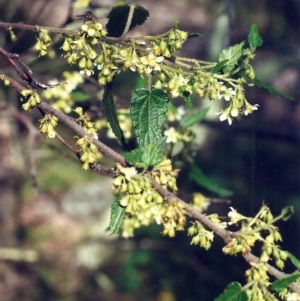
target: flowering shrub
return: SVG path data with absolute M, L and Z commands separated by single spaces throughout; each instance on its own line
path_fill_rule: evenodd
M 177 108 L 168 101 L 181 96 L 189 109 L 193 108 L 193 102 L 206 98 L 212 101 L 223 101 L 224 109 L 216 113 L 221 121 L 227 120 L 230 126 L 235 118 L 242 115 L 246 116 L 258 110 L 258 104 L 251 104 L 246 100 L 245 87 L 254 85 L 284 97 L 284 94 L 260 82 L 251 65 L 256 50 L 262 43 L 256 25 L 252 26 L 247 40 L 222 51 L 216 63 L 181 57 L 178 53 L 187 39 L 194 37 L 187 32 L 180 30 L 178 24 L 164 34 L 127 39 L 126 34 L 131 28 L 144 22 L 149 14 L 147 10 L 136 5 L 127 3 L 114 8 L 109 15 L 109 22 L 106 28 L 89 12 L 83 15 L 85 19 L 79 30 L 59 29 L 52 30 L 62 35 L 61 52 L 66 61 L 78 71 L 63 72 L 64 81 L 55 81 L 48 85 L 38 82 L 31 71 L 14 56 L 1 49 L 1 54 L 16 71 L 28 87 L 23 87 L 5 75 L 0 75 L 3 82 L 20 92 L 24 110 L 30 110 L 36 107 L 44 114 L 40 122 L 40 131 L 50 138 L 57 138 L 56 126 L 63 122 L 76 133 L 76 149 L 69 147 L 76 155 L 85 170 L 90 169 L 103 172 L 112 177 L 112 189 L 117 197 L 111 207 L 110 234 L 119 233 L 126 238 L 133 236 L 136 228 L 156 223 L 163 226 L 162 234 L 173 238 L 177 231 L 186 231 L 191 238 L 191 243 L 209 250 L 216 234 L 225 239 L 224 254 L 244 256 L 251 266 L 245 273 L 247 284 L 243 287 L 237 283 L 231 283 L 218 300 L 233 300 L 232 295 L 237 300 L 286 300 L 299 300 L 300 285 L 298 272 L 288 276 L 277 270 L 283 269 L 288 258 L 299 269 L 300 263 L 294 256 L 280 248 L 281 235 L 274 223 L 280 219 L 287 220 L 292 213 L 292 207 L 284 208 L 280 215 L 275 218 L 267 206 L 263 206 L 255 217 L 245 217 L 232 207 L 226 221 L 216 214 L 206 215 L 202 212 L 210 205 L 204 196 L 195 193 L 191 205 L 176 196 L 178 190 L 176 179 L 180 170 L 172 167 L 172 147 L 179 142 L 184 146 L 178 151 L 183 153 L 192 148 L 195 134 L 191 128 L 205 117 L 207 109 L 188 115 L 182 106 Z M 91 120 L 91 116 L 75 103 L 72 93 L 86 79 L 90 79 L 98 87 L 103 86 L 102 108 L 107 120 Z M 112 87 L 116 76 L 128 69 L 147 79 L 147 86 L 133 91 L 129 110 L 116 108 Z M 49 34 L 52 29 L 39 27 L 37 42 L 34 48 L 40 56 L 46 56 L 53 42 Z M 124 157 L 97 139 L 99 130 L 108 128 L 126 152 Z M 123 7 L 129 11 L 124 27 L 116 32 L 113 25 L 115 11 L 122 12 Z M 106 154 L 116 162 L 115 169 L 100 167 L 99 162 Z M 209 187 L 209 182 L 195 167 L 193 173 Z M 136 142 L 134 150 L 127 141 L 134 138 Z M 233 224 L 239 228 L 235 233 L 228 230 Z M 271 283 L 269 274 L 281 279 Z M 43 101 L 41 97 L 53 102 L 52 107 Z M 255 256 L 251 253 L 255 245 L 259 250 Z M 36 91 L 37 86 L 46 90 L 42 93 Z M 74 113 L 78 115 L 72 117 L 65 115 Z M 277 269 L 268 264 L 271 260 Z M 7 27 L 11 31 L 13 27 L 10 23 Z M 22 28 L 22 24 L 17 24 L 16 28 Z

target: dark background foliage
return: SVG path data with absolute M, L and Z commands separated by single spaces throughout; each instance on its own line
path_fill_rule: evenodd
M 212 300 L 219 295 L 230 281 L 243 281 L 247 265 L 241 258 L 224 256 L 221 250 L 223 241 L 216 238 L 211 250 L 207 252 L 195 246 L 190 246 L 190 239 L 183 233 L 179 233 L 172 239 L 160 236 L 161 227 L 156 226 L 140 229 L 134 238 L 129 240 L 108 237 L 106 230 L 108 223 L 108 210 L 112 200 L 110 193 L 110 180 L 82 170 L 79 164 L 61 155 L 62 147 L 55 141 L 49 141 L 39 135 L 33 148 L 33 130 L 24 126 L 19 113 L 6 109 L 3 101 L 20 107 L 19 96 L 1 86 L 0 139 L 0 227 L 0 292 L 1 300 L 49 300 L 53 301 L 72 300 L 103 300 L 107 301 L 124 300 L 151 300 L 155 301 L 196 300 Z M 194 159 L 207 175 L 235 193 L 230 199 L 231 205 L 245 215 L 254 215 L 263 203 L 269 205 L 274 214 L 278 214 L 285 205 L 295 206 L 295 214 L 288 222 L 278 224 L 283 234 L 283 247 L 300 257 L 299 230 L 300 157 L 299 152 L 300 135 L 299 76 L 299 37 L 300 3 L 296 0 L 260 1 L 242 1 L 226 0 L 148 1 L 134 1 L 150 10 L 150 19 L 131 33 L 136 35 L 160 33 L 174 26 L 174 19 L 178 19 L 180 29 L 201 33 L 201 38 L 189 40 L 181 53 L 183 56 L 194 57 L 204 60 L 216 60 L 219 52 L 223 48 L 246 39 L 250 26 L 256 23 L 264 43 L 258 50 L 254 63 L 257 76 L 265 82 L 294 97 L 294 101 L 283 99 L 254 88 L 247 91 L 247 98 L 251 104 L 259 103 L 259 110 L 250 116 L 236 120 L 230 127 L 226 122 L 221 123 L 214 114 L 221 108 L 214 104 L 198 104 L 202 106 L 211 105 L 210 114 L 206 120 L 194 129 L 205 142 L 198 143 Z M 55 26 L 63 26 L 73 21 L 76 14 L 82 12 L 73 10 L 70 1 L 9 1 L 1 0 L 0 19 L 6 21 Z M 1 30 L 1 44 L 6 50 L 18 52 L 40 78 L 50 79 L 58 75 L 68 67 L 60 56 L 52 60 L 36 57 L 31 48 L 36 35 L 17 32 L 19 39 L 16 43 L 10 42 L 5 31 Z M 127 106 L 136 78 L 127 83 L 128 76 L 120 76 L 116 90 L 119 106 Z M 105 16 L 115 1 L 91 1 L 91 7 L 101 22 L 106 23 Z M 229 204 L 217 198 L 207 211 L 227 214 Z M 87 108 L 91 104 L 98 107 L 97 92 L 87 85 L 85 90 L 96 95 L 80 105 Z M 38 189 L 34 189 L 30 175 L 34 174 L 32 161 L 36 162 Z M 183 189 L 188 176 L 183 165 L 178 183 Z M 33 255 L 39 254 L 39 259 L 27 260 L 22 250 L 34 250 Z M 6 247 L 13 247 L 21 251 L 21 260 L 16 260 Z M 40 115 L 35 110 L 26 115 L 36 126 Z M 218 198 L 194 184 L 193 190 Z M 62 134 L 73 136 L 65 129 L 61 128 Z M 3 70 L 14 74 L 1 62 Z

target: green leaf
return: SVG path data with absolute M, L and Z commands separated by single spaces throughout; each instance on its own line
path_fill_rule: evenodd
M 262 82 L 256 77 L 253 80 L 254 85 L 257 87 L 265 90 L 272 94 L 274 94 L 282 97 L 288 99 L 294 100 L 294 98 L 293 98 L 282 92 L 281 92 L 274 88 Z
M 248 36 L 248 41 L 250 45 L 254 47 L 258 47 L 262 45 L 263 41 L 259 35 L 257 26 L 254 23 L 251 27 L 250 32 Z
M 242 290 L 241 285 L 237 282 L 233 282 L 228 285 L 221 295 L 216 298 L 215 301 L 247 301 L 248 299 L 248 297 L 245 291 Z
M 154 166 L 158 164 L 157 159 L 158 156 L 157 149 L 156 145 L 152 144 L 149 145 L 143 149 L 142 158 L 142 162 L 146 164 L 148 166 Z
M 184 116 L 180 121 L 180 126 L 183 128 L 187 128 L 192 126 L 197 123 L 198 123 L 203 120 L 209 110 L 209 108 L 205 108 L 200 111 L 194 114 Z
M 159 158 L 156 145 L 152 144 L 149 144 L 149 145 L 143 148 L 139 148 L 132 151 L 124 155 L 127 162 L 138 167 L 143 168 L 151 166 L 154 166 L 160 163 L 160 158 Z
M 191 176 L 192 178 L 197 184 L 213 193 L 215 193 L 222 197 L 228 197 L 234 194 L 233 193 L 233 192 L 222 187 L 212 180 L 205 176 L 201 169 L 195 165 L 192 166 Z
M 87 94 L 87 93 L 80 91 L 76 90 L 78 91 L 75 91 L 71 92 L 71 99 L 76 102 L 82 102 L 86 101 L 90 99 L 90 95 Z
M 286 288 L 293 282 L 299 278 L 300 278 L 300 273 L 296 274 L 294 274 L 277 280 L 272 283 L 271 288 L 277 292 L 279 293 L 283 291 Z
M 101 103 L 103 111 L 111 127 L 113 132 L 119 141 L 125 149 L 128 149 L 126 141 L 118 120 L 115 106 L 114 99 L 112 92 L 112 84 L 108 84 L 105 86 L 103 99 Z
M 125 154 L 124 156 L 127 162 L 138 167 L 143 168 L 147 167 L 147 165 L 146 164 L 142 162 L 143 149 L 142 148 L 138 148 L 136 149 L 131 151 Z
M 219 56 L 219 62 L 222 62 L 227 60 L 227 62 L 225 65 L 224 71 L 225 73 L 229 73 L 235 69 L 233 68 L 237 65 L 240 58 L 242 54 L 243 47 L 245 42 L 242 42 L 242 43 L 232 46 L 227 49 L 222 50 L 222 51 Z
M 289 257 L 291 261 L 298 270 L 300 270 L 300 262 L 295 256 L 288 252 L 286 253 L 288 253 L 288 257 Z
M 163 123 L 166 121 L 167 105 L 168 98 L 164 91 L 160 89 L 154 89 L 150 91 L 144 88 L 139 88 L 134 91 L 134 94 L 131 100 L 131 112 L 130 110 L 133 126 L 136 134 L 139 147 L 143 148 L 150 144 L 153 144 L 161 147 L 161 143 L 163 143 L 162 128 Z
M 213 67 L 211 71 L 212 73 L 216 73 L 223 69 L 226 65 L 228 61 L 229 60 L 225 60 L 223 61 L 222 61 L 218 63 Z
M 149 15 L 149 11 L 143 7 L 138 5 L 131 2 L 127 3 L 118 5 L 112 8 L 111 12 L 107 16 L 109 20 L 106 26 L 107 32 L 108 32 L 108 36 L 113 37 L 120 37 L 125 34 L 137 25 L 141 25 L 145 22 Z
M 283 221 L 287 221 L 294 213 L 294 209 L 293 206 L 288 206 L 284 208 L 283 208 L 281 212 L 282 219 Z
M 114 235 L 114 234 L 118 233 L 119 230 L 122 224 L 124 216 L 125 216 L 125 210 L 124 208 L 120 206 L 119 202 L 120 198 L 118 198 L 112 203 L 111 208 L 111 210 L 109 226 L 110 235 Z

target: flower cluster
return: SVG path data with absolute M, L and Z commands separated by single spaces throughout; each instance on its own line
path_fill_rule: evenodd
M 116 66 L 115 62 L 110 59 L 112 58 L 108 58 L 108 56 L 112 51 L 116 51 L 118 52 L 117 48 L 105 48 L 105 51 L 96 57 L 95 64 L 96 65 L 98 70 L 99 70 L 98 78 L 98 82 L 102 85 L 112 82 L 113 78 L 116 74 L 120 72 L 120 69 Z
M 50 36 L 48 30 L 44 29 L 40 29 L 39 32 L 39 36 L 37 40 L 37 42 L 34 47 L 34 50 L 38 51 L 40 56 L 45 56 L 47 53 L 49 46 L 51 46 L 51 41 L 52 41 Z
M 184 91 L 185 92 L 191 92 L 191 86 L 189 83 L 189 77 L 185 77 L 180 73 L 175 73 L 173 72 L 168 74 L 168 76 L 164 75 L 161 75 L 159 79 L 155 84 L 154 86 L 156 87 L 160 86 L 160 88 L 164 89 L 168 93 L 174 98 L 179 96 L 183 96 Z M 166 80 L 169 79 L 169 81 Z
M 72 109 L 72 105 L 74 104 L 71 94 L 71 92 L 77 88 L 79 84 L 83 83 L 83 79 L 82 75 L 77 72 L 70 72 L 66 71 L 62 74 L 65 80 L 60 82 L 60 84 L 50 89 L 44 90 L 42 94 L 44 98 L 54 101 L 53 107 L 58 110 L 62 111 L 66 113 L 70 113 Z M 53 80 L 48 84 L 58 84 L 58 80 Z
M 270 210 L 267 206 L 263 206 L 256 216 L 253 218 L 248 218 L 240 214 L 234 209 L 232 208 L 228 215 L 230 221 L 228 225 L 236 224 L 242 221 L 242 227 L 235 235 L 233 239 L 223 248 L 223 252 L 229 254 L 236 254 L 240 252 L 244 254 L 250 252 L 256 241 L 260 241 L 262 244 L 262 250 L 260 258 L 261 262 L 267 262 L 271 259 L 274 259 L 278 268 L 282 269 L 284 266 L 284 262 L 288 256 L 287 252 L 282 250 L 277 246 L 277 242 L 282 240 L 280 233 L 277 228 L 273 224 L 274 218 Z
M 176 29 L 172 29 L 165 38 L 162 39 L 158 41 L 153 41 L 152 43 L 153 53 L 156 55 L 161 55 L 165 57 L 171 57 L 172 54 L 182 48 L 183 43 L 185 42 L 188 36 L 187 32 Z
M 46 133 L 48 138 L 54 138 L 56 134 L 55 130 L 54 129 L 56 126 L 58 122 L 58 118 L 50 114 L 46 114 L 40 121 L 40 132 L 42 133 Z
M 83 109 L 80 107 L 78 107 L 74 110 L 79 116 L 80 117 L 75 120 L 81 125 L 82 129 L 96 139 L 98 138 L 97 130 L 94 125 L 94 123 L 90 121 L 90 117 L 87 113 L 83 113 Z
M 152 85 L 156 88 L 162 89 L 173 98 L 180 96 L 184 97 L 195 92 L 201 97 L 205 97 L 213 101 L 224 99 L 227 103 L 227 108 L 217 113 L 221 121 L 227 120 L 231 124 L 233 120 L 241 114 L 248 115 L 258 109 L 258 105 L 251 105 L 246 101 L 241 81 L 236 80 L 232 80 L 219 74 L 214 74 L 201 67 L 199 63 L 194 60 L 184 59 L 179 58 L 173 62 L 174 66 L 165 63 L 164 59 L 170 57 L 172 53 L 180 49 L 188 36 L 186 32 L 174 29 L 156 39 L 153 37 L 149 38 L 152 47 L 148 48 L 139 41 L 133 40 L 128 44 L 118 45 L 118 46 L 101 41 L 101 38 L 107 34 L 100 23 L 93 22 L 89 24 L 85 22 L 81 27 L 81 35 L 76 37 L 72 36 L 65 36 L 65 40 L 62 47 L 69 63 L 78 65 L 80 69 L 80 73 L 89 76 L 93 74 L 95 67 L 99 70 L 98 81 L 102 86 L 113 81 L 114 76 L 122 71 L 129 69 L 140 74 L 150 74 L 157 75 L 156 82 Z M 92 47 L 97 44 L 101 47 L 101 51 L 97 53 Z M 184 71 L 186 67 L 188 70 Z
M 269 292 L 268 288 L 270 284 L 268 274 L 267 275 L 268 268 L 265 263 L 251 263 L 251 268 L 245 272 L 247 278 L 247 282 L 251 284 L 246 290 L 246 292 L 248 296 L 248 300 L 251 301 L 259 301 L 268 300 L 273 301 L 278 300 L 274 295 Z
M 173 170 L 172 167 L 171 162 L 169 159 L 165 159 L 158 165 L 154 167 L 150 173 L 154 180 L 164 188 L 170 191 L 175 192 L 178 190 L 176 182 L 176 177 L 178 174 L 179 170 L 177 169 Z
M 96 163 L 96 161 L 102 158 L 102 156 L 95 145 L 92 141 L 91 137 L 85 136 L 80 138 L 79 138 L 76 143 L 79 146 L 81 155 L 80 154 L 80 159 L 82 163 L 82 168 L 87 171 L 90 167 L 90 165 Z
M 114 53 L 113 56 L 114 62 L 118 69 L 125 70 L 129 68 L 133 71 L 143 75 L 144 73 L 148 74 L 161 71 L 161 64 L 164 59 L 164 56 L 158 56 L 153 53 L 151 48 L 149 51 L 144 51 L 143 54 L 139 57 L 136 52 L 135 47 L 131 47 L 122 49 L 120 50 L 114 49 Z
M 129 67 L 132 71 L 136 71 L 138 66 L 139 59 L 134 47 L 130 47 L 128 48 L 124 48 L 118 51 L 118 50 L 113 51 L 115 52 L 113 56 L 115 63 L 125 70 Z
M 95 124 L 90 121 L 90 117 L 87 113 L 83 113 L 83 111 L 81 107 L 77 107 L 74 111 L 79 115 L 79 117 L 76 121 L 80 124 L 84 131 L 85 131 L 92 136 L 85 136 L 78 139 L 76 143 L 79 146 L 81 155 L 80 154 L 80 159 L 83 165 L 82 166 L 85 170 L 89 169 L 90 165 L 96 163 L 96 161 L 102 158 L 102 154 L 100 153 L 98 149 L 95 145 L 92 140 L 98 138 L 97 131 L 94 125 Z
M 38 95 L 36 91 L 32 90 L 23 90 L 21 93 L 21 95 L 27 99 L 28 99 L 27 102 L 22 105 L 22 108 L 25 110 L 29 110 L 34 107 L 41 102 L 40 96 Z
M 210 248 L 214 237 L 214 233 L 211 231 L 206 230 L 202 224 L 198 222 L 195 222 L 192 226 L 188 228 L 188 234 L 189 236 L 193 236 L 191 244 L 198 245 L 199 245 L 207 250 L 208 249 Z
M 173 98 L 186 95 L 195 92 L 201 97 L 205 97 L 211 101 L 224 100 L 227 102 L 227 108 L 218 113 L 220 121 L 228 120 L 229 124 L 232 124 L 233 119 L 241 114 L 248 115 L 258 109 L 258 105 L 251 105 L 246 101 L 243 89 L 241 85 L 237 83 L 233 84 L 230 80 L 226 85 L 223 81 L 219 80 L 213 76 L 196 69 L 193 73 L 181 72 L 177 70 L 172 70 L 161 67 L 161 72 L 157 80 L 154 84 L 155 88 L 163 89 L 165 92 L 170 94 Z
M 175 200 L 165 200 L 156 190 L 152 188 L 149 178 L 147 176 L 139 174 L 138 173 L 135 167 L 129 167 L 127 168 L 117 165 L 117 169 L 120 174 L 113 180 L 112 189 L 117 193 L 122 194 L 120 201 L 120 205 L 124 207 L 125 211 L 128 215 L 124 220 L 123 224 L 122 233 L 123 237 L 129 237 L 133 235 L 133 230 L 143 225 L 149 225 L 151 221 L 153 221 L 164 226 L 163 234 L 172 237 L 174 236 L 177 230 L 183 230 L 186 220 L 183 211 L 183 205 Z M 152 173 L 156 181 L 166 188 L 168 188 L 173 191 L 177 190 L 176 183 L 173 182 L 172 170 L 166 166 L 171 166 L 169 162 L 164 162 L 164 163 L 155 167 Z M 167 179 L 171 179 L 171 184 L 167 184 Z
M 64 57 L 66 57 L 69 64 L 78 64 L 81 73 L 89 76 L 94 73 L 93 69 L 95 64 L 95 60 L 97 56 L 96 52 L 91 45 L 95 45 L 99 43 L 99 38 L 106 36 L 107 32 L 103 28 L 101 23 L 92 23 L 88 24 L 86 23 L 81 26 L 82 31 L 80 36 L 65 36 L 65 39 L 62 48 L 64 52 Z

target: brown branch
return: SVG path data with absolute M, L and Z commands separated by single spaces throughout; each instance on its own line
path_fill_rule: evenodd
M 62 122 L 74 131 L 79 137 L 90 136 L 94 143 L 102 153 L 107 155 L 117 162 L 124 166 L 128 166 L 124 157 L 120 155 L 110 148 L 101 142 L 95 139 L 84 131 L 73 119 L 61 112 L 53 108 L 45 102 L 41 102 L 37 107 L 46 114 L 51 114 L 57 117 Z M 215 224 L 204 215 L 195 209 L 172 193 L 166 190 L 162 187 L 149 176 L 153 187 L 157 191 L 167 200 L 176 200 L 184 205 L 184 209 L 194 218 L 206 226 L 223 239 L 227 243 L 234 237 L 234 233 L 224 229 Z M 267 263 L 268 272 L 275 277 L 280 279 L 289 275 L 280 271 Z M 21 93 L 24 87 L 4 74 L 0 72 L 0 78 L 7 78 L 10 82 L 11 87 Z M 112 176 L 116 175 L 115 171 L 98 165 L 92 165 L 92 169 L 101 173 L 103 172 Z M 260 262 L 259 258 L 251 253 L 249 253 L 243 256 L 248 263 L 256 263 Z M 294 283 L 288 285 L 292 290 L 300 294 L 300 286 Z
M 74 30 L 66 28 L 60 28 L 43 26 L 35 25 L 30 25 L 22 23 L 9 23 L 0 21 L 0 28 L 11 29 L 17 29 L 33 31 L 38 31 L 42 29 L 46 30 L 53 33 L 67 35 L 76 36 L 80 36 L 82 31 L 78 30 Z M 125 46 L 128 45 L 128 41 L 131 39 L 125 39 L 127 38 L 120 40 L 119 38 L 111 37 L 103 37 L 99 38 L 99 41 L 107 42 L 108 43 L 116 43 L 116 44 Z
M 74 131 L 79 137 L 90 136 L 92 141 L 97 147 L 100 151 L 110 157 L 114 161 L 122 165 L 123 166 L 127 166 L 127 162 L 126 162 L 125 158 L 106 145 L 100 141 L 96 139 L 87 133 L 76 123 L 74 119 L 55 109 L 48 104 L 42 101 L 37 106 L 40 110 L 46 114 L 51 114 L 59 119 L 63 123 L 68 127 Z M 25 88 L 17 82 L 0 71 L 0 78 L 3 79 L 5 78 L 9 80 L 9 85 L 15 90 L 21 93 Z
M 42 29 L 47 30 L 50 32 L 59 34 L 63 34 L 70 35 L 79 36 L 80 34 L 80 32 L 76 30 L 73 30 L 65 28 L 61 28 L 42 26 L 34 25 L 30 25 L 22 23 L 9 23 L 0 21 L 0 28 L 11 29 L 17 29 L 33 31 L 38 31 Z
M 172 193 L 160 186 L 154 179 L 149 176 L 149 178 L 154 189 L 162 195 L 165 199 L 170 200 L 175 200 L 179 202 L 184 205 L 184 209 L 194 218 L 199 221 L 210 229 L 216 234 L 222 238 L 227 243 L 234 237 L 234 233 L 224 229 L 215 224 L 203 214 Z M 275 277 L 279 279 L 283 278 L 289 275 L 280 271 L 267 263 L 268 272 Z M 259 263 L 260 259 L 250 252 L 243 256 L 248 263 Z M 300 294 L 300 286 L 292 282 L 289 286 L 292 290 Z
M 93 142 L 101 152 L 105 154 L 111 158 L 116 162 L 124 166 L 127 166 L 127 164 L 124 157 L 119 154 L 110 148 L 100 141 L 94 138 L 83 130 L 75 121 L 74 119 L 55 109 L 48 104 L 42 101 L 41 103 L 37 105 L 39 109 L 41 109 L 43 112 L 47 114 L 51 114 L 56 117 L 63 123 L 66 125 L 75 132 L 78 136 L 82 137 L 86 136 L 90 136 Z

